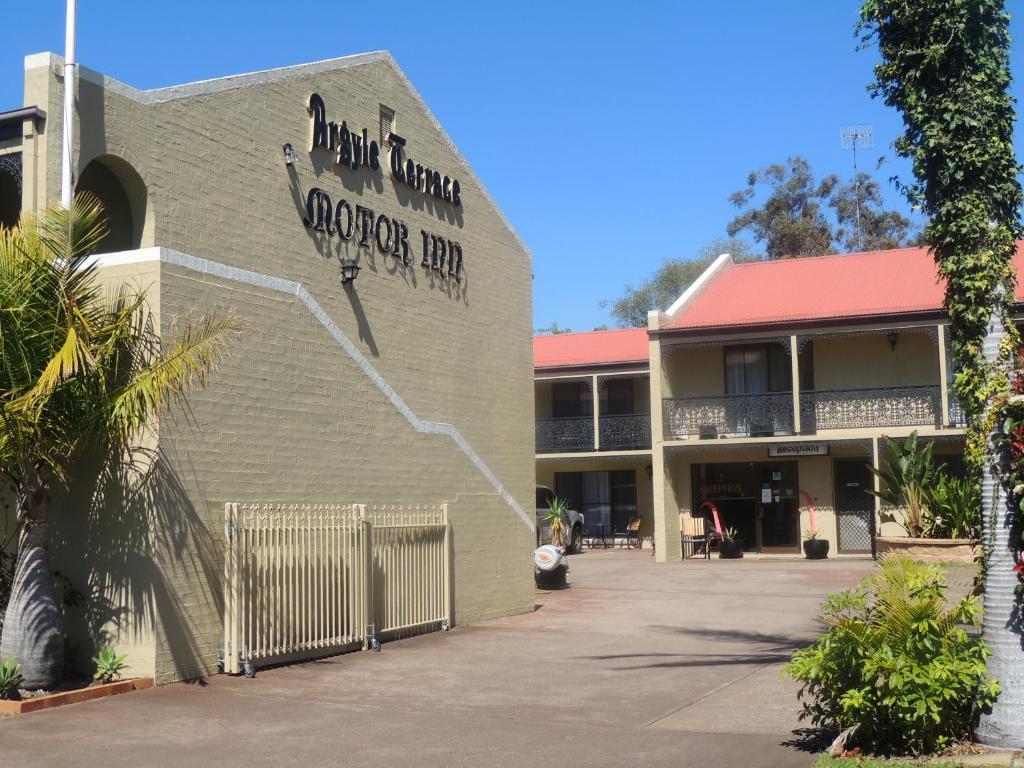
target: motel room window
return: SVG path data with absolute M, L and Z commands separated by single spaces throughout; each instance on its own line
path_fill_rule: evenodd
M 607 415 L 632 415 L 634 411 L 634 378 L 616 378 L 606 380 L 601 387 L 601 399 L 600 412 Z
M 613 532 L 624 531 L 627 524 L 637 513 L 636 470 L 613 470 L 615 471 L 555 472 L 555 488 L 557 496 L 566 500 L 570 507 L 584 514 L 587 535 L 609 535 Z
M 778 343 L 758 346 L 725 348 L 725 390 L 727 395 L 756 394 L 785 391 L 790 389 L 791 376 L 790 361 L 786 350 Z
M 592 415 L 593 400 L 592 396 L 591 383 L 587 381 L 577 381 L 557 382 L 552 385 L 552 417 L 557 418 L 576 418 Z

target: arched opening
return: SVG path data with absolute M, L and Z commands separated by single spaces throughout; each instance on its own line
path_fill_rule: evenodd
M 7 228 L 15 226 L 18 222 L 21 213 L 22 195 L 21 168 L 21 154 L 13 154 L 0 156 L 0 226 Z
M 90 161 L 83 170 L 76 184 L 76 193 L 86 191 L 96 196 L 102 203 L 107 223 L 108 233 L 96 250 L 97 254 L 141 248 L 146 234 L 152 239 L 151 213 L 148 209 L 146 187 L 138 173 L 125 161 L 112 155 L 104 155 Z

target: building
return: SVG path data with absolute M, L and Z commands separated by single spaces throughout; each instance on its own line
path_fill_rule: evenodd
M 602 410 L 591 410 L 590 402 L 609 402 L 599 390 L 601 378 L 629 368 L 646 377 L 651 387 L 638 410 L 650 411 L 653 533 L 658 561 L 681 558 L 681 531 L 694 532 L 714 505 L 724 526 L 736 527 L 747 551 L 797 555 L 813 509 L 817 527 L 835 555 L 870 555 L 878 520 L 877 500 L 866 492 L 878 486 L 868 467 L 884 454 L 884 437 L 901 438 L 914 431 L 934 444 L 935 457 L 955 471 L 962 466 L 963 420 L 951 388 L 952 372 L 942 287 L 932 257 L 922 248 L 739 264 L 722 255 L 666 312 L 650 313 L 648 364 L 634 358 L 641 346 L 634 330 L 579 335 L 579 345 L 567 336 L 535 339 L 535 377 L 538 395 L 537 482 L 558 482 L 559 472 L 611 466 L 599 440 L 586 452 L 570 452 L 564 446 L 587 443 L 601 426 Z M 578 413 L 569 383 L 562 383 L 549 412 L 543 394 L 553 376 L 557 382 L 578 382 Z M 1023 247 L 1017 253 L 1017 269 L 1024 267 Z M 583 422 L 594 413 L 594 428 Z M 637 507 L 647 517 L 643 497 Z
M 630 520 L 639 516 L 641 536 L 649 537 L 653 527 L 650 390 L 648 364 L 648 334 L 643 328 L 586 333 L 569 333 L 534 337 L 537 483 L 549 487 L 585 516 L 587 537 L 606 539 L 624 531 Z
M 128 652 L 132 672 L 165 682 L 213 672 L 222 647 L 225 508 L 226 503 L 447 504 L 454 555 L 454 614 L 461 623 L 532 610 L 533 476 L 530 367 L 531 255 L 391 55 L 377 52 L 142 92 L 79 66 L 73 171 L 77 191 L 90 190 L 103 201 L 111 228 L 97 258 L 106 279 L 129 279 L 146 289 L 157 333 L 172 334 L 176 322 L 210 307 L 231 307 L 250 324 L 210 384 L 153 426 L 143 486 L 125 494 L 122 482 L 88 466 L 76 477 L 71 497 L 60 499 L 52 531 L 52 563 L 88 598 L 86 607 L 69 617 L 69 632 L 85 660 L 102 641 Z M 63 87 L 60 56 L 45 52 L 25 58 L 24 107 L 0 114 L 0 221 L 8 224 L 59 200 Z M 357 280 L 342 284 L 357 265 Z

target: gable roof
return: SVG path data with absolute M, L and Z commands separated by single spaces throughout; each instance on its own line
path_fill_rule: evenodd
M 629 329 L 533 336 L 534 368 L 551 368 L 610 365 L 626 363 L 643 363 L 646 367 L 649 357 L 647 328 Z
M 471 177 L 484 198 L 490 205 L 526 258 L 532 260 L 532 253 L 475 171 L 431 110 L 423 97 L 388 50 L 378 50 L 311 62 L 145 90 L 138 89 L 79 64 L 77 70 L 79 78 L 142 104 L 151 105 L 173 100 L 200 97 L 245 87 L 270 84 L 281 81 L 312 76 L 381 62 L 393 70 L 456 159 L 464 166 L 467 176 Z M 64 65 L 64 56 L 51 52 L 41 52 L 24 56 L 24 68 L 26 72 L 43 66 L 54 72 Z
M 667 320 L 660 325 L 663 330 L 701 329 L 798 323 L 819 320 L 835 320 L 943 312 L 944 289 L 932 256 L 926 248 L 906 248 L 891 250 L 735 264 L 730 258 L 699 291 L 674 305 Z M 1018 242 L 1013 264 L 1018 273 L 1024 269 L 1024 242 Z M 1017 284 L 1016 301 L 1024 301 L 1024 286 Z

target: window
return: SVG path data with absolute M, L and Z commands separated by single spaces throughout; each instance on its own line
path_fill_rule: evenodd
M 569 381 L 567 382 L 557 382 L 552 385 L 552 417 L 557 418 L 576 418 L 592 415 L 592 394 L 590 381 Z
M 391 143 L 389 137 L 391 133 L 395 131 L 395 111 L 383 105 L 380 105 L 380 144 L 381 148 L 390 147 Z
M 614 532 L 624 531 L 627 524 L 637 513 L 636 470 L 616 470 L 615 471 L 561 472 L 555 474 L 555 486 L 558 497 L 566 500 L 570 507 L 577 510 L 583 514 L 588 535 L 609 535 Z
M 538 486 L 536 489 L 536 508 L 540 510 L 544 510 L 548 509 L 555 496 L 551 490 L 542 486 Z
M 634 413 L 634 379 L 629 378 L 606 379 L 601 389 L 601 412 L 608 415 L 630 415 Z
M 725 349 L 725 389 L 727 395 L 754 394 L 788 391 L 791 386 L 791 369 L 789 355 L 779 343 L 747 347 L 733 347 Z
M 799 385 L 801 390 L 810 391 L 814 389 L 814 344 L 812 340 L 807 340 L 798 354 L 799 375 L 800 379 Z

